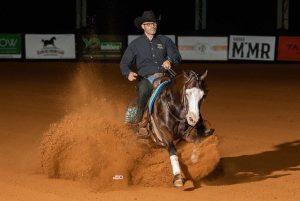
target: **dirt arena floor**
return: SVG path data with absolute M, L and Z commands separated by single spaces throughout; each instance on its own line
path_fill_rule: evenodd
M 137 143 L 132 133 L 124 124 L 124 110 L 132 101 L 135 95 L 135 83 L 127 81 L 120 75 L 118 63 L 32 62 L 0 62 L 0 201 L 119 201 L 130 201 L 134 200 L 149 201 L 157 200 L 188 201 L 198 200 L 215 201 L 300 201 L 300 92 L 300 64 L 200 64 L 192 63 L 179 65 L 174 70 L 179 73 L 183 69 L 193 69 L 198 72 L 208 69 L 207 81 L 209 93 L 201 109 L 203 115 L 211 127 L 215 128 L 218 139 L 217 147 L 221 159 L 216 169 L 196 184 L 195 190 L 187 191 L 173 188 L 169 180 L 170 168 L 168 164 L 168 154 L 162 149 L 150 149 Z M 113 180 L 111 176 L 117 174 L 124 175 L 124 180 Z M 206 157 L 212 156 L 213 149 L 207 149 Z M 210 162 L 205 162 L 202 167 L 207 167 Z

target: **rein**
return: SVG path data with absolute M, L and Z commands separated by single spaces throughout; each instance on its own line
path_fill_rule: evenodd
M 168 68 L 168 72 L 172 75 L 173 79 L 177 74 L 174 70 L 170 68 L 169 70 Z

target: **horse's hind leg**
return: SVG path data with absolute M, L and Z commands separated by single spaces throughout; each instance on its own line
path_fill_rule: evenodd
M 176 150 L 173 144 L 170 144 L 168 147 L 171 162 L 173 174 L 173 185 L 176 187 L 182 187 L 184 184 L 184 178 L 183 178 L 180 166 L 178 159 L 178 156 L 176 154 Z

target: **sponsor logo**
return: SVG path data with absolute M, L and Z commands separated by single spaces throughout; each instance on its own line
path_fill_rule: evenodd
M 10 39 L 4 38 L 0 38 L 0 48 L 6 48 L 4 49 L 11 48 L 15 48 L 17 44 L 17 41 L 19 40 L 15 39 Z
M 227 51 L 227 45 L 215 45 L 211 46 L 211 49 L 214 51 Z
M 84 38 L 82 39 L 85 46 L 84 48 L 90 50 L 95 50 L 112 51 L 120 51 L 122 47 L 122 43 L 120 42 L 112 42 L 102 41 L 98 38 L 97 37 L 94 37 L 90 38 Z
M 82 39 L 84 43 L 86 49 L 87 48 L 91 48 L 95 49 L 96 48 L 100 48 L 101 46 L 101 42 L 99 38 L 93 37 L 91 38 L 84 38 Z
M 205 54 L 205 53 L 207 49 L 207 45 L 203 43 L 196 43 L 198 44 L 194 45 L 193 49 L 201 54 Z
M 49 56 L 53 56 L 64 55 L 65 51 L 64 53 L 64 50 L 61 50 L 57 48 L 42 48 L 42 49 L 37 51 L 37 54 L 40 55 Z
M 184 51 L 192 51 L 194 47 L 191 45 L 179 45 L 178 49 Z
M 300 46 L 299 46 L 296 44 L 288 44 L 286 45 L 288 50 L 290 51 L 297 52 L 295 53 L 300 54 Z
M 266 59 L 270 59 L 270 54 L 271 48 L 270 44 L 266 43 L 252 42 L 254 43 L 247 42 L 243 42 L 237 43 L 239 42 L 233 42 L 232 45 L 232 57 L 235 58 L 249 58 Z
M 179 50 L 184 51 L 196 51 L 201 53 L 205 53 L 207 50 L 209 46 L 209 49 L 215 52 L 226 51 L 227 51 L 227 45 L 213 45 L 211 46 L 204 44 L 199 43 L 193 46 L 191 45 L 180 45 L 178 48 Z
M 245 37 L 235 37 L 234 36 L 233 41 L 238 42 L 245 42 Z
M 120 42 L 101 42 L 101 50 L 110 51 L 120 51 L 122 47 L 122 43 Z
M 52 37 L 49 39 L 42 39 L 41 42 L 43 45 L 43 47 L 39 50 L 37 50 L 37 55 L 50 56 L 61 56 L 65 54 L 65 51 L 57 47 L 56 47 L 55 43 L 56 37 Z
M 198 43 L 194 45 L 181 45 L 177 48 L 179 48 L 179 50 L 186 51 L 196 51 L 201 53 L 205 53 L 205 52 L 207 49 L 207 45 L 202 43 Z

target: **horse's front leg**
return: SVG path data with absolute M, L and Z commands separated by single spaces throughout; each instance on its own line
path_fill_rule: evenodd
M 179 162 L 178 157 L 176 153 L 176 150 L 174 144 L 170 144 L 168 147 L 169 155 L 170 155 L 170 159 L 172 167 L 173 175 L 173 185 L 176 187 L 182 187 L 184 184 L 184 179 L 182 175 L 182 173 Z

